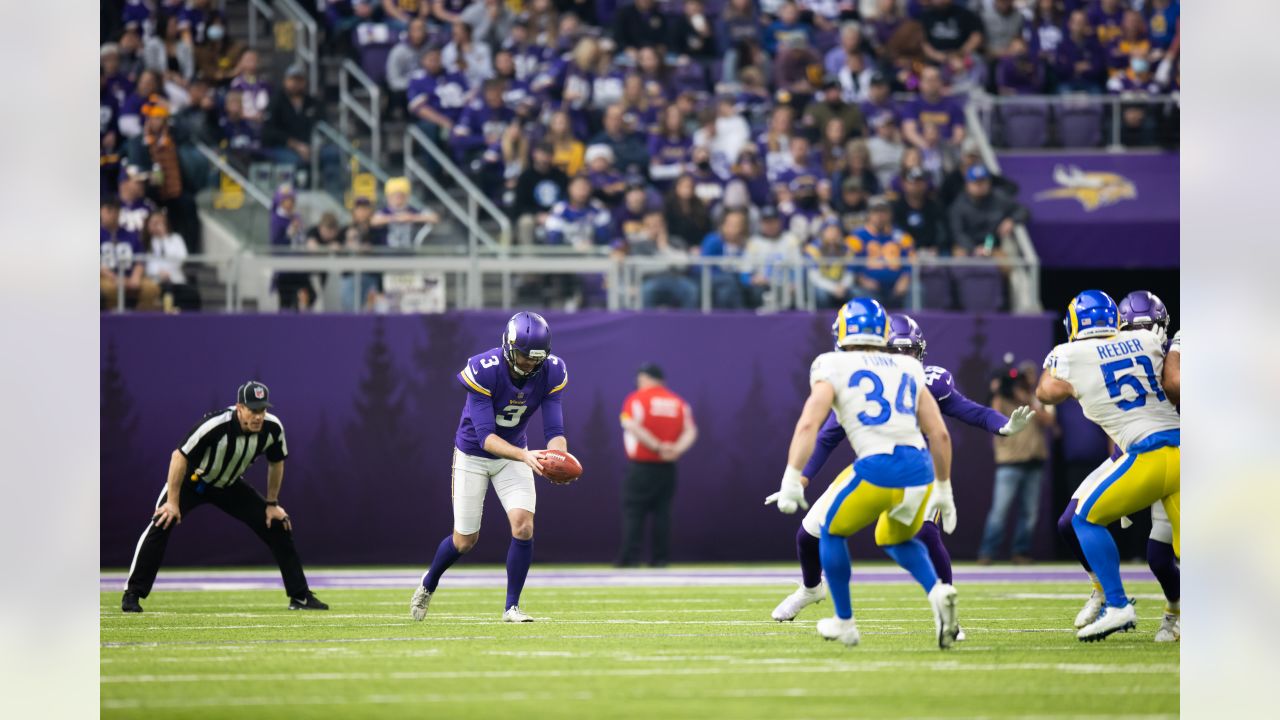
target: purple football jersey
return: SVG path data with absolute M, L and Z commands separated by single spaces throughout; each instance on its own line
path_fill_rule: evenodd
M 482 396 L 492 403 L 494 417 L 477 419 L 482 423 L 492 422 L 496 434 L 505 441 L 519 448 L 527 448 L 526 428 L 534 413 L 546 403 L 557 403 L 568 381 L 567 366 L 557 355 L 550 355 L 535 375 L 518 384 L 514 381 L 501 348 L 496 347 L 470 358 L 455 378 L 471 394 Z M 463 410 L 455 436 L 455 447 L 465 454 L 490 459 L 496 457 L 484 450 L 477 436 L 476 424 L 471 415 L 470 403 Z M 552 423 L 544 416 L 544 430 L 550 432 Z

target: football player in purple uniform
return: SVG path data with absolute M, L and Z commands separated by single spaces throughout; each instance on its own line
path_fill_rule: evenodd
M 1028 406 L 1017 407 L 1011 418 L 968 399 L 956 389 L 951 372 L 941 367 L 931 365 L 924 368 L 928 389 L 944 415 L 994 434 L 1010 436 L 1022 431 L 1031 421 L 1034 411 Z M 780 603 L 772 613 L 772 618 L 780 622 L 793 620 L 803 608 L 824 598 L 828 592 L 823 580 L 820 554 L 821 518 L 809 512 L 796 535 L 797 553 L 803 575 L 800 587 Z M 951 509 L 925 521 L 916 537 L 924 543 L 940 582 L 950 585 L 953 579 L 950 555 L 942 542 L 939 526 L 947 533 L 954 531 L 956 520 L 953 503 Z M 907 354 L 922 360 L 926 352 L 927 344 L 921 329 L 914 319 L 904 314 L 897 314 L 890 317 L 889 347 L 892 352 Z M 845 432 L 833 412 L 821 428 L 812 456 L 803 471 L 800 481 L 803 487 L 819 472 L 832 452 L 844 440 Z M 964 640 L 962 630 L 956 639 Z
M 1172 526 L 1162 503 L 1157 501 L 1151 506 L 1152 524 L 1147 546 L 1147 558 L 1150 569 L 1159 583 L 1166 598 L 1164 617 L 1155 637 L 1155 642 L 1180 642 L 1180 569 L 1177 555 L 1174 551 Z M 1165 344 L 1166 363 L 1163 379 L 1171 379 L 1170 366 L 1176 372 L 1180 370 L 1180 336 L 1168 340 L 1169 313 L 1160 298 L 1149 291 L 1141 290 L 1130 293 L 1118 303 L 1120 331 L 1144 329 L 1153 331 Z M 1080 499 L 1073 498 L 1058 521 L 1059 532 L 1092 580 L 1093 591 L 1074 621 L 1075 628 L 1083 628 L 1096 620 L 1104 608 L 1105 598 L 1101 585 L 1085 555 L 1072 522 Z M 1118 446 L 1112 450 L 1112 461 L 1123 454 Z M 1121 525 L 1127 527 L 1129 523 L 1125 517 Z M 1177 400 L 1177 395 L 1169 392 L 1171 399 Z
M 484 497 L 491 482 L 509 519 L 512 538 L 506 561 L 508 579 L 503 622 L 530 622 L 534 619 L 519 608 L 519 600 L 532 560 L 533 524 L 536 500 L 533 472 L 542 473 L 543 450 L 527 450 L 526 428 L 534 413 L 541 407 L 547 450 L 567 451 L 561 397 L 569 379 L 564 361 L 551 353 L 551 331 L 543 317 L 533 312 L 519 312 L 508 321 L 500 345 L 470 358 L 456 378 L 468 393 L 456 434 L 452 482 L 453 532 L 441 541 L 430 567 L 411 599 L 411 617 L 423 621 L 442 574 L 478 542 Z

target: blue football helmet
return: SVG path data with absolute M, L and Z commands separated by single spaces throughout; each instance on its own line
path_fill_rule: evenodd
M 537 373 L 550 354 L 551 344 L 551 332 L 545 319 L 537 313 L 525 311 L 512 316 L 508 322 L 502 336 L 501 349 L 514 376 L 518 378 L 533 376 Z M 516 363 L 517 353 L 535 361 L 536 365 L 528 372 L 522 371 Z
M 884 347 L 888 344 L 889 328 L 888 316 L 882 305 L 873 298 L 854 298 L 839 309 L 835 324 L 836 346 L 840 348 L 858 345 L 866 345 Z
M 1063 321 L 1070 341 L 1090 338 L 1111 336 L 1118 332 L 1118 307 L 1114 300 L 1105 292 L 1098 290 L 1086 290 L 1075 296 L 1068 307 L 1067 314 Z

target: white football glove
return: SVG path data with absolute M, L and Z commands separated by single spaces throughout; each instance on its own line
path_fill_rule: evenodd
M 1030 422 L 1034 414 L 1032 408 L 1024 405 L 1019 407 L 1014 410 L 1006 424 L 998 430 L 999 434 L 1006 437 L 1015 435 L 1024 429 Z
M 932 492 L 926 506 L 925 517 L 930 519 L 939 513 L 939 525 L 945 533 L 950 534 L 955 530 L 957 522 L 957 514 L 950 480 L 934 480 Z
M 785 514 L 793 514 L 799 509 L 808 509 L 809 505 L 804 496 L 804 486 L 800 483 L 801 471 L 788 467 L 784 473 L 779 491 L 767 496 L 764 504 L 768 505 L 776 503 L 778 510 Z

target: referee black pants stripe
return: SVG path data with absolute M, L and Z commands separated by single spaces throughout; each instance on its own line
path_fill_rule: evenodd
M 293 542 L 292 534 L 278 521 L 268 528 L 265 521 L 266 501 L 254 487 L 242 481 L 237 481 L 221 489 L 209 487 L 202 494 L 196 492 L 194 484 L 183 482 L 179 497 L 179 510 L 184 518 L 194 509 L 205 504 L 212 504 L 244 523 L 270 548 L 280 570 L 287 594 L 292 598 L 306 596 L 308 586 L 300 559 Z M 144 598 L 149 595 L 162 562 L 169 537 L 176 524 L 172 524 L 166 530 L 149 523 L 138 544 L 125 589 Z M 162 494 L 157 504 L 157 508 L 167 502 L 167 492 Z

